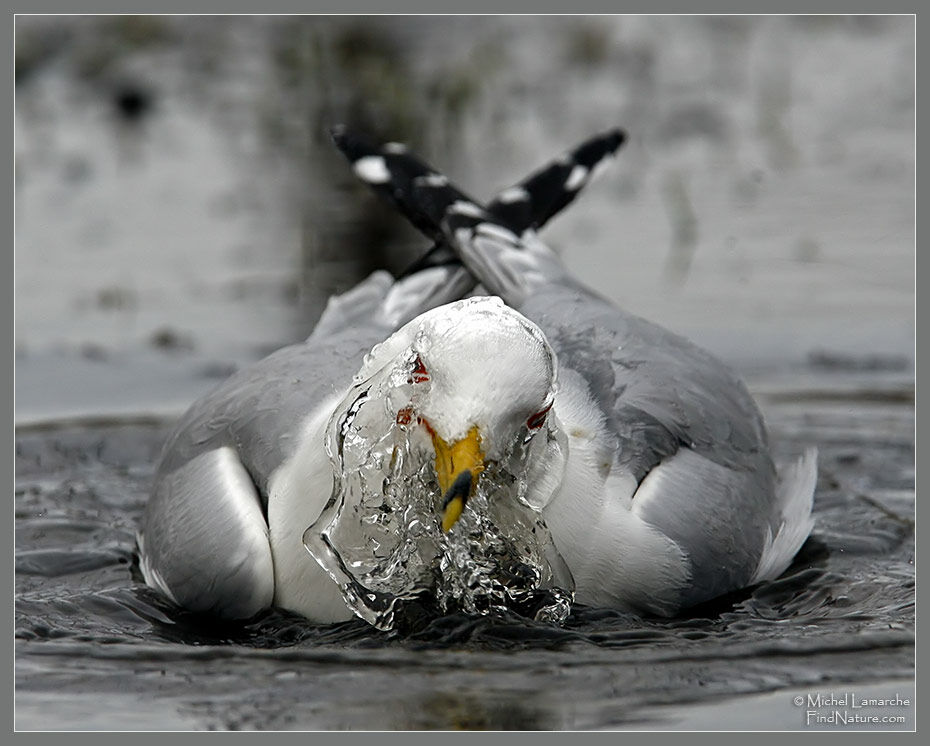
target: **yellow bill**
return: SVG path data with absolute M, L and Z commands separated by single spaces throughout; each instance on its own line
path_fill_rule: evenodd
M 484 468 L 484 454 L 482 450 L 477 426 L 473 426 L 461 440 L 448 444 L 440 437 L 431 431 L 436 456 L 435 467 L 438 480 L 443 496 L 443 513 L 442 530 L 447 533 L 461 516 L 468 498 L 474 493 L 478 477 Z

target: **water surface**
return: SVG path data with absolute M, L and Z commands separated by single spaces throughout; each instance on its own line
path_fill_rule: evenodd
M 796 452 L 814 442 L 820 447 L 820 474 L 815 504 L 816 530 L 784 577 L 671 620 L 646 619 L 607 610 L 577 608 L 562 628 L 515 618 L 412 617 L 394 633 L 379 632 L 360 620 L 319 627 L 282 612 L 271 612 L 248 624 L 221 626 L 183 614 L 138 582 L 133 537 L 166 424 L 158 421 L 119 421 L 21 429 L 17 438 L 16 664 L 18 728 L 373 729 L 461 728 L 578 729 L 626 727 L 673 727 L 693 706 L 725 702 L 734 714 L 745 710 L 738 696 L 802 688 L 820 689 L 912 680 L 914 633 L 914 501 L 911 388 L 887 385 L 875 399 L 836 400 L 827 376 L 823 396 L 781 392 L 765 411 L 783 452 Z M 753 700 L 759 728 L 803 727 L 787 693 L 782 699 Z M 52 700 L 64 704 L 51 721 L 44 705 Z

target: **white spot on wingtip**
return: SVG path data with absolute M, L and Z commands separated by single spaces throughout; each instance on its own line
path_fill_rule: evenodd
M 391 180 L 391 176 L 384 158 L 380 156 L 367 156 L 360 159 L 354 163 L 353 168 L 357 176 L 368 183 L 375 184 L 385 183 Z
M 569 191 L 575 191 L 581 187 L 587 177 L 589 172 L 587 168 L 581 165 L 575 165 L 565 182 L 564 188 Z
M 521 201 L 527 201 L 531 197 L 525 188 L 518 186 L 514 186 L 502 191 L 496 198 L 498 202 L 505 204 L 509 204 Z
M 389 142 L 384 144 L 382 148 L 385 152 L 393 154 L 402 154 L 407 152 L 407 147 L 405 144 L 396 142 Z
M 595 164 L 589 180 L 593 181 L 601 176 L 609 168 L 616 157 L 616 153 L 609 153 Z
M 476 218 L 486 217 L 484 211 L 477 205 L 471 202 L 462 200 L 458 200 L 449 207 L 449 212 Z
M 436 173 L 429 173 L 431 174 L 422 175 L 414 178 L 414 183 L 418 185 L 423 185 L 431 187 L 441 187 L 447 185 L 448 181 L 447 177 L 442 174 Z

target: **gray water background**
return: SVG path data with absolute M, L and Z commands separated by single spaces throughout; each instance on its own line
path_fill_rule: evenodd
M 16 722 L 19 729 L 328 728 L 807 728 L 791 698 L 816 688 L 905 689 L 913 686 L 914 502 L 914 20 L 907 17 L 300 18 L 115 16 L 107 18 L 18 17 L 16 24 Z M 215 629 L 180 614 L 141 586 L 134 571 L 134 533 L 165 429 L 190 402 L 237 368 L 309 333 L 328 295 L 348 288 L 374 268 L 403 269 L 427 244 L 357 183 L 328 140 L 327 127 L 341 121 L 412 146 L 477 198 L 485 198 L 592 133 L 619 124 L 631 135 L 615 164 L 543 233 L 581 280 L 624 307 L 685 334 L 735 365 L 758 398 L 780 455 L 817 445 L 822 453 L 814 536 L 783 580 L 665 623 L 581 608 L 561 632 L 511 620 L 414 620 L 404 636 L 386 637 L 355 623 L 319 629 L 277 612 L 242 628 Z

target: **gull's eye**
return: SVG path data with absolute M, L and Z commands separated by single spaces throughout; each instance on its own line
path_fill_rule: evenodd
M 527 427 L 531 430 L 535 430 L 540 428 L 544 424 L 546 417 L 552 406 L 551 403 L 543 409 L 529 417 L 526 422 Z
M 423 363 L 419 355 L 416 355 L 415 363 L 407 383 L 422 383 L 430 380 L 429 373 Z

